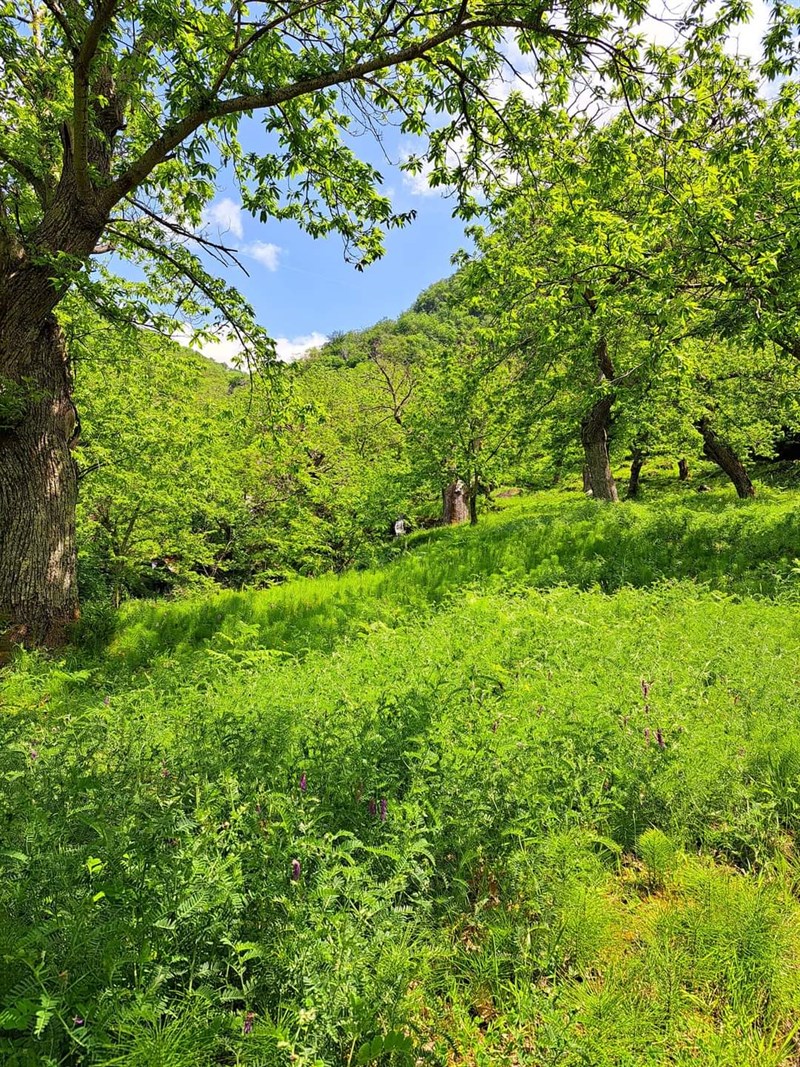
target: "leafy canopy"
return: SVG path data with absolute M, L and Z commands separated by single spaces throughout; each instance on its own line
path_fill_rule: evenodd
M 167 310 L 177 305 L 185 319 L 214 310 L 245 339 L 255 331 L 252 311 L 237 293 L 209 272 L 207 252 L 225 261 L 236 253 L 201 236 L 202 216 L 222 170 L 234 173 L 246 208 L 259 218 L 292 219 L 314 237 L 338 232 L 358 267 L 380 256 L 384 229 L 409 222 L 380 191 L 381 174 L 353 152 L 353 136 L 367 131 L 378 139 L 389 122 L 413 136 L 434 128 L 435 181 L 449 178 L 466 187 L 492 157 L 486 131 L 496 140 L 509 131 L 500 99 L 511 34 L 519 51 L 533 56 L 543 98 L 565 97 L 569 75 L 590 70 L 616 76 L 637 50 L 623 31 L 644 14 L 640 0 L 583 0 L 579 3 L 403 2 L 300 0 L 278 4 L 186 0 L 177 10 L 164 0 L 134 3 L 123 0 L 45 0 L 26 6 L 8 4 L 0 8 L 0 87 L 3 121 L 0 125 L 0 265 L 7 272 L 44 265 L 61 292 L 76 282 L 90 301 L 108 315 L 168 325 Z M 239 136 L 243 118 L 259 115 L 264 130 L 258 150 L 245 150 Z M 144 280 L 124 281 L 114 273 L 120 257 L 140 264 Z M 456 166 L 447 150 L 457 143 L 460 149 Z M 99 256 L 91 273 L 83 270 L 91 255 Z

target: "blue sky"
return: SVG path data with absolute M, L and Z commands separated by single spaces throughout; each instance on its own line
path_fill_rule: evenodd
M 385 258 L 360 273 L 344 261 L 341 239 L 313 240 L 292 223 L 260 223 L 241 210 L 239 194 L 233 185 L 221 186 L 207 213 L 208 235 L 238 248 L 249 276 L 231 266 L 225 279 L 239 289 L 254 307 L 260 322 L 277 341 L 280 358 L 295 359 L 334 332 L 365 327 L 385 317 L 393 317 L 408 308 L 422 289 L 452 272 L 451 255 L 467 244 L 461 221 L 452 218 L 453 201 L 428 187 L 424 175 L 405 175 L 396 164 L 406 156 L 422 148 L 391 127 L 385 130 L 383 149 L 365 135 L 352 145 L 384 175 L 383 191 L 390 196 L 397 211 L 417 210 L 417 218 L 405 228 L 387 233 Z M 760 53 L 760 43 L 770 13 L 767 0 L 754 0 L 751 18 L 729 42 L 729 47 L 754 56 Z M 265 134 L 256 118 L 243 123 L 240 134 L 244 149 L 254 151 L 266 145 Z M 646 20 L 642 27 L 647 35 L 666 44 L 675 39 L 668 22 Z M 234 357 L 238 347 L 231 341 L 202 346 L 205 353 L 226 363 Z M 528 59 L 515 54 L 516 69 L 525 69 Z M 664 13 L 675 17 L 664 0 Z M 385 152 L 395 163 L 386 162 Z
M 390 196 L 397 211 L 417 210 L 417 218 L 406 227 L 387 233 L 385 258 L 360 272 L 344 261 L 342 241 L 338 236 L 316 240 L 304 234 L 294 222 L 261 224 L 241 209 L 240 198 L 235 186 L 222 187 L 207 212 L 207 234 L 239 248 L 241 261 L 250 276 L 231 266 L 225 277 L 250 300 L 262 325 L 279 341 L 279 354 L 290 359 L 336 331 L 365 327 L 384 317 L 393 317 L 408 308 L 422 289 L 452 272 L 451 255 L 466 244 L 462 222 L 452 217 L 454 201 L 428 188 L 424 176 L 406 174 L 389 162 L 374 143 L 360 137 L 358 144 L 360 154 L 379 169 L 384 179 L 382 190 Z M 391 130 L 384 145 L 395 161 L 416 146 Z M 246 150 L 258 150 L 262 132 L 254 120 L 241 131 Z M 203 348 L 212 357 L 224 360 L 231 357 L 232 346 L 224 343 Z

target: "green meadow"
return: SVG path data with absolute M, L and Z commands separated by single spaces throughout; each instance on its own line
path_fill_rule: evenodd
M 765 489 L 757 500 L 736 502 L 728 492 L 663 492 L 647 502 L 605 508 L 566 490 L 508 499 L 480 525 L 418 533 L 388 550 L 384 566 L 257 591 L 127 605 L 118 616 L 87 613 L 76 645 L 59 659 L 22 651 L 2 677 L 0 712 L 0 1058 L 8 1067 L 123 1064 L 127 1067 L 437 1065 L 786 1067 L 797 1062 L 800 1022 L 800 517 L 797 492 Z

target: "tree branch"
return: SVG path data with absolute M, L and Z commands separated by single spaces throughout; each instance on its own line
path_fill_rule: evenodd
M 3 152 L 0 152 L 0 162 L 4 162 L 8 166 L 14 170 L 26 181 L 31 185 L 42 207 L 46 206 L 50 190 L 46 181 L 35 173 L 29 166 L 22 161 L 10 156 Z
M 212 103 L 186 116 L 164 131 L 127 170 L 100 195 L 100 206 L 107 213 L 146 178 L 158 165 L 193 132 L 215 118 L 267 109 L 312 93 L 363 78 L 368 75 L 415 61 L 441 45 L 474 30 L 492 28 L 514 28 L 525 29 L 553 37 L 571 46 L 588 43 L 597 43 L 608 51 L 617 51 L 613 45 L 593 39 L 585 39 L 542 25 L 540 18 L 530 22 L 499 17 L 456 20 L 437 33 L 404 48 L 266 92 L 255 92 Z
M 89 173 L 89 112 L 88 104 L 91 66 L 97 51 L 102 35 L 110 23 L 115 12 L 118 0 L 102 0 L 92 21 L 89 25 L 75 60 L 73 71 L 73 110 L 72 143 L 73 165 L 77 190 L 81 197 L 91 196 L 92 188 Z

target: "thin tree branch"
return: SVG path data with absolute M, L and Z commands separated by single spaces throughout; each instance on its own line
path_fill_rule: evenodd
M 215 118 L 267 109 L 308 94 L 363 78 L 368 75 L 415 61 L 441 45 L 475 30 L 491 28 L 513 28 L 524 29 L 553 37 L 572 47 L 594 43 L 611 54 L 620 52 L 615 46 L 595 38 L 585 38 L 543 25 L 540 19 L 529 22 L 499 16 L 495 18 L 480 18 L 455 21 L 439 32 L 404 48 L 283 87 L 265 92 L 255 92 L 212 103 L 186 116 L 164 131 L 127 170 L 100 195 L 100 207 L 107 212 L 120 200 L 146 179 L 157 166 L 194 131 Z

